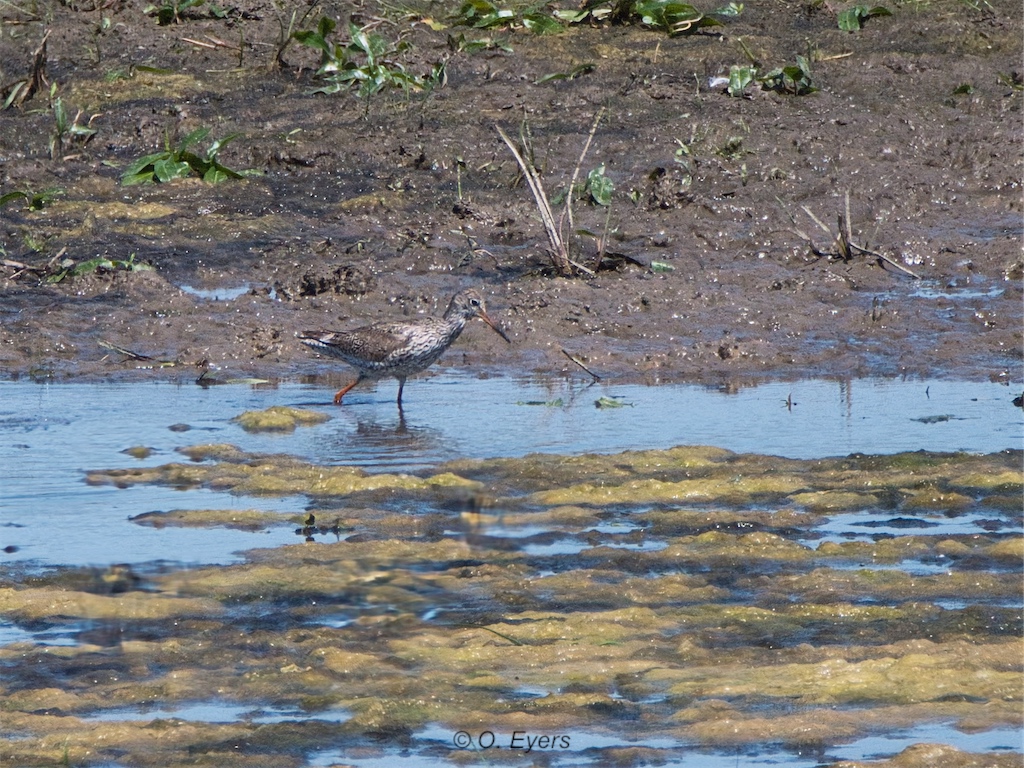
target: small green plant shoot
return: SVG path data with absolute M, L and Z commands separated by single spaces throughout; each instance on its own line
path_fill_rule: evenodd
M 358 95 L 365 99 L 387 88 L 400 88 L 404 90 L 423 90 L 427 85 L 444 80 L 444 63 L 437 64 L 428 79 L 410 73 L 394 58 L 409 48 L 409 44 L 403 41 L 395 45 L 380 35 L 349 23 L 349 43 L 333 43 L 328 40 L 336 26 L 336 21 L 326 16 L 320 19 L 316 30 L 294 32 L 294 37 L 298 42 L 321 51 L 321 63 L 316 75 L 328 83 L 312 92 L 332 94 L 358 85 Z
M 237 138 L 241 134 L 233 134 L 213 142 L 202 156 L 189 151 L 189 147 L 205 139 L 211 131 L 205 127 L 197 129 L 180 140 L 176 147 L 171 147 L 168 140 L 164 152 L 151 154 L 138 159 L 125 170 L 121 178 L 122 185 L 127 186 L 145 183 L 162 183 L 196 174 L 209 183 L 218 183 L 229 178 L 239 179 L 243 178 L 243 174 L 222 165 L 217 158 L 220 151 L 227 143 Z
M 857 5 L 853 7 L 843 11 L 838 16 L 838 25 L 841 30 L 850 32 L 860 30 L 869 19 L 876 17 L 891 16 L 892 14 L 885 6 L 879 6 L 869 7 L 865 5 Z

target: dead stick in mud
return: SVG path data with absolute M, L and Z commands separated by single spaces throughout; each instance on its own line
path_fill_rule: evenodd
M 525 179 L 541 213 L 541 219 L 548 234 L 548 239 L 555 254 L 555 261 L 560 270 L 568 271 L 568 259 L 565 255 L 565 247 L 558 236 L 558 230 L 555 226 L 555 218 L 551 212 L 551 206 L 537 175 L 537 170 L 523 160 L 518 149 L 499 124 L 498 127 L 498 134 L 509 148 Z M 564 258 L 564 265 L 560 262 Z
M 820 221 L 810 209 L 805 205 L 801 205 L 802 210 L 825 232 L 831 235 L 831 231 L 824 223 Z
M 844 260 L 848 260 L 853 257 L 851 247 L 853 242 L 852 227 L 851 223 L 852 219 L 850 211 L 850 195 L 848 189 L 845 194 L 845 218 L 840 218 L 840 234 Z
M 5 259 L 0 260 L 0 266 L 17 270 L 9 276 L 11 280 L 15 280 L 23 274 L 27 272 L 33 272 L 39 275 L 44 274 L 47 270 L 44 268 L 36 267 L 16 261 Z
M 589 149 L 605 110 L 602 106 L 596 114 L 588 136 L 572 174 L 568 189 L 568 195 L 566 199 L 566 205 L 559 223 L 560 229 L 562 221 L 567 215 L 569 223 L 570 231 L 574 231 L 575 227 L 572 209 L 572 198 L 579 172 Z
M 531 163 L 527 163 L 518 149 L 500 127 L 496 125 L 496 129 L 514 156 L 534 197 L 551 246 L 552 259 L 560 275 L 571 276 L 574 268 L 591 276 L 595 275 L 594 271 L 570 258 L 567 246 L 561 235 L 561 226 L 556 224 L 551 206 L 538 173 Z M 596 120 L 590 138 L 597 126 Z M 571 187 L 569 194 L 571 202 Z M 589 147 L 590 140 L 586 143 Z
M 526 162 L 513 142 L 505 133 L 500 126 L 495 126 L 499 134 L 515 158 L 533 195 L 544 225 L 551 246 L 553 259 L 560 274 L 565 275 L 572 275 L 571 263 L 569 259 L 567 250 L 556 226 L 551 207 L 538 175 L 532 164 Z
M 210 42 L 185 37 L 179 38 L 184 42 L 197 46 L 213 50 L 220 48 L 228 49 L 232 51 L 241 50 L 241 46 L 236 46 L 207 34 L 207 40 Z
M 100 340 L 98 344 L 101 348 L 105 348 L 125 356 L 130 359 L 138 361 L 150 361 L 154 365 L 140 366 L 142 368 L 158 368 L 173 367 L 181 365 L 181 361 L 157 360 L 150 356 L 134 352 L 104 340 Z
M 47 42 L 52 30 L 47 29 L 39 46 L 34 53 L 30 84 L 27 89 L 18 100 L 18 106 L 31 98 L 34 93 L 42 89 L 43 85 L 49 85 L 46 76 L 47 54 Z
M 817 58 L 813 59 L 817 62 L 823 62 L 836 60 L 852 56 L 854 52 L 852 51 L 838 54 L 824 56 Z
M 596 381 L 601 380 L 601 377 L 592 371 L 576 357 L 572 355 L 562 347 L 561 351 L 569 360 L 578 366 L 592 377 Z
M 152 357 L 131 351 L 107 341 L 101 340 L 97 342 L 101 348 L 108 349 L 135 360 L 144 361 L 150 361 L 154 359 Z
M 840 258 L 844 261 L 849 261 L 852 257 L 852 248 L 848 233 L 849 229 L 847 220 L 842 213 L 837 216 L 838 234 L 836 238 L 836 243 Z
M 832 254 L 818 248 L 807 234 L 797 226 L 795 218 L 787 211 L 786 212 L 794 226 L 793 233 L 807 242 L 814 255 L 821 257 L 829 257 L 838 255 L 848 260 L 853 250 L 873 257 L 892 266 L 914 279 L 922 279 L 920 275 L 900 264 L 892 258 L 853 242 L 849 219 L 849 198 L 847 193 L 846 204 L 846 216 L 840 214 L 838 218 L 839 222 L 839 234 L 834 237 L 840 251 L 840 254 Z M 824 231 L 832 236 L 832 233 L 806 205 L 801 205 L 801 209 Z M 783 201 L 776 197 L 777 201 L 785 208 Z M 847 255 L 844 256 L 844 249 Z
M 921 276 L 887 256 L 878 252 L 862 247 L 854 243 L 850 243 L 852 247 L 864 254 L 873 256 L 880 260 L 889 264 L 915 279 L 922 279 Z

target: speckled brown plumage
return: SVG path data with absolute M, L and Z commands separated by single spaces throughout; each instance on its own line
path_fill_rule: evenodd
M 424 370 L 436 361 L 459 336 L 470 318 L 479 317 L 508 342 L 508 337 L 487 314 L 483 297 L 475 289 L 468 289 L 455 294 L 442 318 L 423 318 L 399 322 L 381 322 L 348 331 L 305 331 L 297 335 L 300 341 L 316 351 L 342 360 L 358 370 L 357 379 L 336 393 L 334 399 L 335 404 L 341 404 L 343 396 L 362 381 L 394 376 L 399 382 L 397 401 L 400 406 L 406 378 Z

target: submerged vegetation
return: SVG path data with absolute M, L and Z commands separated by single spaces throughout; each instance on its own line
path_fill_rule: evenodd
M 1015 520 L 1024 483 L 1018 451 L 984 456 L 921 453 L 798 462 L 695 446 L 617 454 L 450 462 L 423 478 L 309 464 L 296 457 L 246 453 L 228 445 L 202 445 L 183 450 L 190 462 L 90 472 L 90 483 L 229 489 L 238 496 L 305 494 L 310 506 L 285 514 L 248 509 L 175 511 L 140 514 L 133 522 L 149 527 L 294 529 L 296 545 L 252 551 L 240 565 L 166 569 L 140 576 L 120 568 L 99 574 L 69 569 L 0 585 L 0 612 L 16 623 L 76 633 L 79 621 L 97 628 L 75 646 L 45 649 L 21 642 L 0 649 L 0 663 L 19 662 L 4 675 L 5 727 L 26 737 L 4 747 L 18 765 L 61 759 L 175 765 L 200 752 L 213 764 L 299 765 L 357 749 L 388 755 L 399 749 L 458 763 L 493 737 L 507 756 L 523 756 L 514 734 L 566 735 L 565 747 L 542 752 L 554 767 L 588 749 L 594 764 L 631 758 L 657 763 L 699 748 L 721 756 L 754 743 L 779 743 L 779 761 L 812 748 L 824 765 L 833 746 L 873 735 L 945 722 L 950 729 L 1013 733 L 1019 724 L 1021 631 L 1018 566 L 1024 551 Z M 985 517 L 987 534 L 955 533 L 945 525 L 965 516 Z M 931 765 L 960 765 L 957 749 L 930 753 Z M 1011 767 L 1020 755 L 988 753 L 983 765 Z M 219 714 L 198 721 L 183 714 L 196 703 Z M 839 513 L 852 521 L 841 534 L 831 521 Z M 318 416 L 289 408 L 287 416 L 315 422 Z M 873 523 L 908 532 L 873 534 Z

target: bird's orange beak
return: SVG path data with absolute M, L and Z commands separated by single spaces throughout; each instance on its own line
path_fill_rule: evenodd
M 485 323 L 508 343 L 511 344 L 511 341 L 504 331 L 481 309 L 480 309 L 477 314 Z

